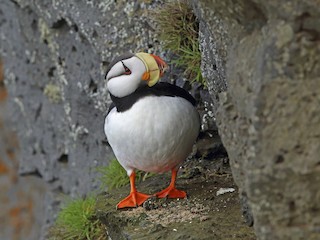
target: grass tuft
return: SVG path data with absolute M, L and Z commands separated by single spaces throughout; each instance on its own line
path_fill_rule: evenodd
M 119 188 L 123 186 L 128 185 L 130 181 L 128 176 L 125 170 L 124 169 L 117 160 L 118 159 L 112 159 L 109 164 L 109 165 L 104 167 L 100 167 L 96 170 L 101 174 L 100 180 L 101 184 L 101 188 L 104 189 L 107 187 L 110 189 Z M 153 175 L 154 174 L 144 172 L 142 171 L 136 171 L 136 182 L 143 181 L 147 178 Z
M 81 240 L 85 239 L 90 240 L 94 239 L 102 235 L 100 227 L 99 221 L 94 219 L 95 210 L 96 202 L 96 197 L 92 196 L 83 199 L 77 199 L 67 202 L 66 204 L 61 210 L 58 215 L 54 229 L 59 238 L 54 239 L 77 240 Z
M 201 54 L 199 48 L 199 24 L 192 10 L 186 0 L 175 0 L 166 3 L 157 10 L 152 12 L 152 17 L 156 24 L 157 25 L 156 30 L 163 44 L 163 48 L 172 52 L 178 57 L 172 62 L 181 68 L 185 69 L 184 73 L 187 79 L 191 82 L 197 82 L 206 87 L 206 81 L 202 76 L 200 67 L 201 61 Z

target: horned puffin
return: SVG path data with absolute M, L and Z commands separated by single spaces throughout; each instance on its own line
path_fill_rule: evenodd
M 106 74 L 107 86 L 112 102 L 105 120 L 104 129 L 107 139 L 118 161 L 126 171 L 130 179 L 131 190 L 129 196 L 124 199 L 117 204 L 118 209 L 140 206 L 151 196 L 137 191 L 135 184 L 135 169 L 142 170 L 148 172 L 162 173 L 171 170 L 172 175 L 170 186 L 152 196 L 160 198 L 186 198 L 186 192 L 176 189 L 175 184 L 177 173 L 181 164 L 188 156 L 199 133 L 200 125 L 199 114 L 195 107 L 196 103 L 195 99 L 185 90 L 172 84 L 158 81 L 163 75 L 167 65 L 160 57 L 148 53 L 140 52 L 135 54 L 126 54 L 118 57 L 109 64 Z

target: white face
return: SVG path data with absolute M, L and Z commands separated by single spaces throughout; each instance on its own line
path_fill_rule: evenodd
M 109 71 L 107 74 L 107 87 L 110 93 L 115 96 L 120 98 L 128 95 L 134 92 L 139 86 L 142 82 L 142 75 L 146 72 L 146 68 L 143 62 L 137 57 L 133 55 L 133 57 L 117 62 Z

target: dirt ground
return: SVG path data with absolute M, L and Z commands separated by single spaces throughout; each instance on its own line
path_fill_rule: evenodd
M 116 203 L 129 194 L 129 186 L 124 187 L 101 195 L 98 202 L 97 215 L 102 222 L 111 239 L 213 239 L 217 240 L 222 239 L 235 239 L 252 240 L 256 239 L 252 227 L 247 226 L 241 214 L 240 205 L 237 188 L 233 181 L 228 163 L 226 157 L 214 160 L 190 160 L 186 162 L 180 170 L 176 188 L 186 191 L 188 195 L 188 199 L 161 199 L 151 198 L 141 207 L 133 209 L 119 210 L 115 210 Z M 154 194 L 167 186 L 170 180 L 170 174 L 163 174 L 151 177 L 142 182 L 137 185 L 138 191 L 150 194 Z M 230 191 L 217 196 L 217 191 L 221 188 L 230 188 Z

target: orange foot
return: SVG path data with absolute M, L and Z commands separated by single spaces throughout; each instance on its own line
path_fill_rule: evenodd
M 117 205 L 117 209 L 126 208 L 136 207 L 142 205 L 147 199 L 151 197 L 150 195 L 145 194 L 138 192 L 134 191 L 136 192 L 131 192 L 126 198 L 120 201 Z
M 184 198 L 187 196 L 186 192 L 179 190 L 175 188 L 175 183 L 177 175 L 177 171 L 179 170 L 173 169 L 172 168 L 172 173 L 170 185 L 165 189 L 155 194 L 156 197 L 161 198 L 166 198 L 164 197 L 173 198 Z
M 164 197 L 173 198 L 185 198 L 187 196 L 186 192 L 179 190 L 173 187 L 169 186 L 169 187 L 155 194 L 158 198 L 166 198 Z

